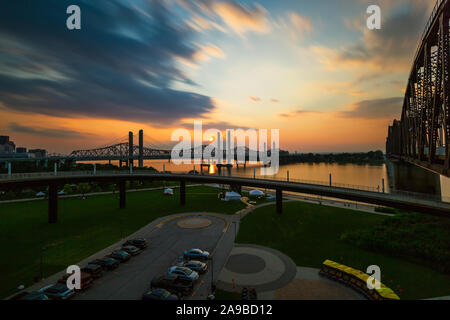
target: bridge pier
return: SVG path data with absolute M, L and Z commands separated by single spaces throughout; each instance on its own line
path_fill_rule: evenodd
M 143 166 L 143 130 L 140 130 L 139 133 L 139 151 L 138 164 L 139 168 L 142 168 Z
M 282 214 L 282 202 L 283 200 L 282 189 L 276 189 L 276 210 L 278 214 Z
M 180 183 L 180 205 L 184 206 L 186 203 L 186 182 L 183 180 L 181 180 Z
M 57 223 L 58 196 L 57 185 L 55 184 L 51 184 L 49 185 L 48 204 L 48 222 L 49 224 L 53 224 Z
M 128 163 L 131 167 L 133 164 L 134 146 L 133 141 L 133 134 L 130 130 L 129 135 L 129 158 Z
M 126 206 L 126 181 L 124 180 L 120 180 L 119 183 L 119 205 L 120 209 L 124 209 Z

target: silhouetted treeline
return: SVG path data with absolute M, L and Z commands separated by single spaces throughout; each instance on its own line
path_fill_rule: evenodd
M 44 160 L 37 163 L 29 161 L 31 162 L 11 162 L 12 169 L 12 173 L 21 173 L 44 172 L 54 172 L 54 162 L 49 160 L 46 166 Z M 57 171 L 94 171 L 94 165 L 87 163 L 78 163 L 74 165 L 71 161 L 67 161 L 59 164 Z M 127 166 L 120 167 L 116 165 L 104 164 L 96 164 L 96 170 L 100 171 L 113 170 L 115 171 L 120 170 L 129 171 L 129 167 Z M 155 171 L 155 168 L 149 167 L 139 168 L 136 166 L 137 162 L 135 162 L 135 166 L 133 169 L 134 171 L 143 170 L 148 170 Z M 4 174 L 8 172 L 7 168 L 2 164 L 0 164 L 0 174 Z
M 280 157 L 280 164 L 295 163 L 349 163 L 366 164 L 370 163 L 377 164 L 384 162 L 385 159 L 382 151 L 372 151 L 365 153 L 341 153 L 319 154 L 307 153 L 309 154 L 291 154 L 286 157 Z

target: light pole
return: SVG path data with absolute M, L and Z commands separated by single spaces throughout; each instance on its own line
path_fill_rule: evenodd
M 215 290 L 214 279 L 214 263 L 213 256 L 211 256 L 211 292 L 212 294 Z

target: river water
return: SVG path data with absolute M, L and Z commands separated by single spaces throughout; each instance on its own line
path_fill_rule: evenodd
M 378 165 L 369 165 L 327 163 L 302 163 L 281 165 L 278 172 L 275 176 L 268 176 L 286 180 L 289 172 L 289 179 L 292 181 L 297 180 L 314 183 L 329 184 L 330 176 L 333 185 L 365 188 L 376 191 L 378 190 L 382 191 L 384 179 L 385 192 L 392 192 L 396 190 L 434 195 L 443 199 L 450 199 L 450 179 L 416 166 L 401 162 L 396 162 L 388 161 L 384 164 Z M 166 160 L 149 160 L 144 162 L 144 166 L 151 166 L 160 171 L 164 170 L 174 172 L 187 172 L 194 169 L 193 165 L 176 165 Z M 253 165 L 249 165 L 245 168 L 242 166 L 231 168 L 231 175 L 254 177 L 264 177 L 264 171 L 268 169 Z M 212 166 L 210 174 L 217 174 L 217 168 Z M 200 171 L 199 165 L 197 165 L 194 170 Z M 230 174 L 226 170 L 224 174 Z M 203 172 L 206 173 L 206 167 Z
M 396 190 L 431 195 L 436 198 L 450 202 L 450 179 L 419 167 L 402 162 L 394 161 L 386 161 L 386 163 L 378 165 L 362 165 L 350 163 L 345 164 L 331 163 L 301 163 L 281 165 L 278 172 L 275 176 L 265 176 L 271 179 L 274 178 L 286 180 L 289 174 L 290 181 L 300 181 L 308 183 L 312 183 L 328 185 L 330 181 L 330 174 L 332 184 L 338 186 L 362 189 L 366 189 L 372 191 L 383 191 L 383 181 L 385 192 L 395 192 Z M 177 165 L 167 160 L 144 160 L 144 166 L 150 166 L 159 171 L 165 170 L 175 173 L 184 173 L 194 170 L 194 165 Z M 229 171 L 225 169 L 224 175 L 230 174 L 235 176 L 260 177 L 265 177 L 264 173 L 270 170 L 256 165 L 247 165 L 245 169 L 242 165 L 238 168 L 235 166 Z M 218 170 L 216 166 L 211 166 L 209 174 L 218 174 Z M 195 170 L 200 172 L 200 166 L 196 165 Z M 203 173 L 207 173 L 207 168 L 203 168 Z

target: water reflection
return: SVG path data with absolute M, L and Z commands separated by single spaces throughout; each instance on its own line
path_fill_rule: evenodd
M 330 175 L 333 184 L 338 184 L 369 187 L 374 190 L 382 190 L 382 181 L 385 180 L 385 192 L 391 192 L 394 190 L 399 190 L 436 195 L 443 198 L 450 198 L 450 179 L 431 172 L 419 167 L 402 162 L 394 161 L 387 161 L 386 164 L 378 165 L 341 164 L 333 163 L 301 163 L 284 165 L 280 166 L 278 173 L 271 177 L 286 180 L 289 171 L 289 177 L 291 181 L 298 180 L 313 182 L 319 182 L 323 184 L 329 183 Z M 226 168 L 218 169 L 216 165 L 210 165 L 208 171 L 204 170 L 210 174 L 235 175 L 251 177 L 264 177 L 264 173 L 266 169 L 254 164 L 247 164 L 246 167 L 240 165 L 238 169 L 235 165 L 230 171 Z M 145 160 L 143 165 L 153 167 L 157 170 L 162 171 L 164 166 L 167 171 L 175 173 L 180 172 L 188 172 L 193 170 L 194 165 L 176 165 L 166 160 Z

